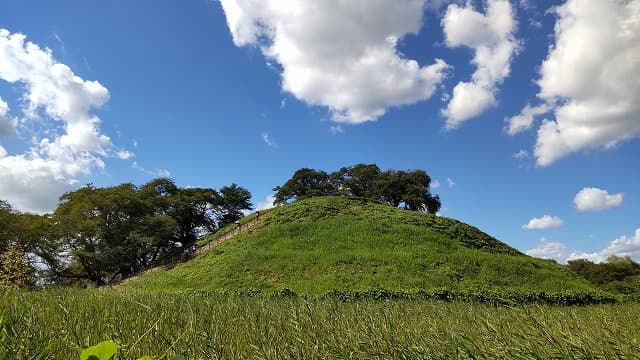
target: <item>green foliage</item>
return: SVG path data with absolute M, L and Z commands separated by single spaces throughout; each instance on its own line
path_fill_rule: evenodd
M 358 164 L 350 167 L 344 167 L 337 171 L 329 174 L 321 170 L 306 168 L 299 169 L 294 174 L 285 184 L 274 188 L 276 204 L 285 204 L 293 200 L 301 200 L 312 197 L 325 196 L 345 196 L 366 198 L 386 203 L 395 207 L 401 206 L 406 209 L 426 212 L 434 214 L 440 209 L 441 203 L 438 196 L 432 196 L 429 190 L 431 179 L 424 170 L 400 171 L 392 169 L 382 172 L 376 164 Z
M 4 256 L 7 260 L 14 262 L 10 265 L 6 263 L 6 266 L 17 266 L 20 270 L 20 277 L 27 273 L 31 274 L 25 278 L 32 278 L 35 270 L 31 266 L 26 260 L 25 252 L 42 258 L 46 258 L 55 252 L 56 247 L 50 236 L 51 218 L 47 215 L 40 215 L 20 213 L 13 210 L 7 202 L 0 200 L 0 265 L 2 262 L 3 254 L 9 250 L 10 256 Z M 12 245 L 14 249 L 9 249 Z
M 14 242 L 8 245 L 0 255 L 0 290 L 4 287 L 11 287 L 24 288 L 33 286 L 35 283 L 34 270 L 27 262 L 25 251 L 22 245 Z
M 97 289 L 5 293 L 0 300 L 0 359 L 78 359 L 79 351 L 108 338 L 119 345 L 119 359 L 134 359 L 149 355 L 159 359 L 243 359 L 266 358 L 329 359 L 421 359 L 425 358 L 532 359 L 631 359 L 640 357 L 640 303 L 564 307 L 544 305 L 502 306 L 467 302 L 432 301 L 420 299 L 389 299 L 388 293 L 378 290 L 380 301 L 369 299 L 345 301 L 333 298 L 312 299 L 296 296 L 255 295 L 251 297 L 231 294 L 189 292 L 166 294 L 155 294 Z
M 312 197 L 333 195 L 337 194 L 337 187 L 331 182 L 328 174 L 324 171 L 307 168 L 303 168 L 296 171 L 292 177 L 282 187 L 278 186 L 273 189 L 276 192 L 275 197 L 275 203 L 282 204 L 286 203 L 292 199 L 296 199 L 300 200 Z
M 108 284 L 120 278 L 125 278 L 142 270 L 162 263 L 173 262 L 187 254 L 201 234 L 214 231 L 231 218 L 236 218 L 241 211 L 250 208 L 250 192 L 234 184 L 223 188 L 219 194 L 215 189 L 197 188 L 178 188 L 171 179 L 159 178 L 138 187 L 132 184 L 124 184 L 99 189 L 90 185 L 64 195 L 51 220 L 54 225 L 47 233 L 51 243 L 56 245 L 38 255 L 48 264 L 50 271 L 60 279 L 86 279 L 97 285 Z
M 595 263 L 585 259 L 581 259 L 573 260 L 568 262 L 568 267 L 592 283 L 604 290 L 618 294 L 631 294 L 636 293 L 640 294 L 640 289 L 638 285 L 640 281 L 640 264 L 633 262 L 629 256 L 624 257 L 610 256 L 605 263 Z
M 262 220 L 251 228 L 190 261 L 167 271 L 158 271 L 127 283 L 127 287 L 148 291 L 176 291 L 189 289 L 234 291 L 254 289 L 264 291 L 274 291 L 287 288 L 296 293 L 320 296 L 333 290 L 346 291 L 366 291 L 379 288 L 404 292 L 418 290 L 430 291 L 444 288 L 453 291 L 501 291 L 506 288 L 523 293 L 533 292 L 560 293 L 564 291 L 586 293 L 593 292 L 593 286 L 562 266 L 555 263 L 527 256 L 475 228 L 452 219 L 394 208 L 365 199 L 354 199 L 339 197 L 321 197 L 307 199 L 274 209 L 261 215 Z
M 243 217 L 243 210 L 248 210 L 252 209 L 252 205 L 250 201 L 251 197 L 251 193 L 247 190 L 234 183 L 230 186 L 225 186 L 220 189 L 220 193 L 222 198 L 220 206 L 221 210 L 220 219 L 220 226 L 222 226 L 233 223 Z
M 118 348 L 116 343 L 112 341 L 104 341 L 96 345 L 90 347 L 82 351 L 80 355 L 80 360 L 110 360 L 117 354 Z
M 108 283 L 117 276 L 126 276 L 171 253 L 175 249 L 173 236 L 176 231 L 176 221 L 164 214 L 157 212 L 153 202 L 141 195 L 139 190 L 133 184 L 123 184 L 115 187 L 101 188 L 87 186 L 62 196 L 60 204 L 56 210 L 53 218 L 56 224 L 55 231 L 61 249 L 72 249 L 73 265 L 66 268 L 65 263 L 49 265 L 64 277 L 86 278 L 99 286 Z

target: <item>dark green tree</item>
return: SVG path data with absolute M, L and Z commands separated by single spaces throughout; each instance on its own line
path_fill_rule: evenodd
M 85 278 L 98 285 L 105 285 L 118 276 L 126 277 L 153 262 L 154 240 L 168 238 L 176 226 L 157 226 L 152 207 L 140 197 L 136 187 L 131 184 L 123 184 L 118 186 L 99 189 L 89 185 L 76 191 L 67 193 L 61 197 L 61 202 L 54 214 L 54 218 L 62 252 L 68 252 L 79 266 L 68 268 L 59 267 L 52 270 L 65 277 Z
M 201 188 L 179 188 L 171 179 L 159 178 L 138 187 L 128 184 L 104 188 L 96 188 L 90 185 L 63 195 L 52 219 L 55 226 L 49 231 L 50 237 L 56 240 L 57 247 L 52 256 L 43 256 L 51 271 L 59 278 L 74 279 L 86 279 L 98 285 L 104 285 L 120 277 L 127 277 L 145 268 L 178 258 L 195 244 L 199 236 L 214 231 L 231 218 L 233 222 L 242 215 L 242 211 L 251 207 L 249 192 L 235 184 L 223 188 L 220 195 L 215 189 Z
M 241 187 L 234 183 L 229 186 L 225 186 L 220 189 L 220 202 L 218 207 L 219 217 L 219 227 L 235 222 L 244 216 L 243 211 L 252 209 L 251 194 L 248 190 Z
M 338 192 L 327 173 L 323 171 L 307 168 L 303 168 L 296 171 L 291 179 L 290 179 L 282 186 L 277 186 L 272 190 L 276 192 L 274 204 L 285 204 L 291 200 L 295 200 L 318 196 L 336 195 Z
M 640 264 L 636 263 L 628 256 L 623 257 L 615 256 L 610 256 L 605 262 L 595 263 L 586 259 L 579 259 L 568 261 L 568 267 L 575 272 L 583 277 L 590 282 L 607 291 L 624 294 L 630 294 L 638 291 L 638 282 L 640 279 Z
M 344 167 L 339 170 L 328 175 L 324 171 L 305 168 L 297 170 L 292 177 L 283 185 L 274 188 L 275 193 L 275 204 L 283 204 L 293 200 L 316 196 L 322 196 L 333 195 L 362 197 L 384 202 L 395 207 L 401 206 L 406 209 L 434 214 L 441 208 L 441 202 L 439 197 L 430 193 L 430 185 L 431 179 L 424 170 L 400 171 L 392 169 L 382 172 L 376 164 L 358 164 L 350 167 Z
M 361 197 L 373 199 L 379 199 L 380 197 L 379 189 L 377 185 L 381 175 L 380 168 L 375 164 L 358 164 L 351 167 L 344 167 L 330 176 L 336 179 L 339 185 L 337 187 L 342 189 L 346 196 L 350 196 Z

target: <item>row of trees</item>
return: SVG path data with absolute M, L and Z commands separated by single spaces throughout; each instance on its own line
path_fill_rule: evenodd
M 17 252 L 22 252 L 22 258 L 31 262 L 29 269 L 39 268 L 48 274 L 50 280 L 61 282 L 85 279 L 101 286 L 119 278 L 125 278 L 143 269 L 181 256 L 192 248 L 199 236 L 213 231 L 242 217 L 244 211 L 252 208 L 250 192 L 235 184 L 223 187 L 219 191 L 208 188 L 179 188 L 171 179 L 159 178 L 140 186 L 125 184 L 100 189 L 90 185 L 63 195 L 54 214 L 41 216 L 16 212 L 4 202 L 0 211 L 0 282 L 13 283 L 23 287 L 29 280 L 8 279 L 7 273 L 15 274 Z
M 431 177 L 423 170 L 404 171 L 391 169 L 382 172 L 376 164 L 358 164 L 354 166 L 345 167 L 329 174 L 324 171 L 307 168 L 303 168 L 296 171 L 293 176 L 282 185 L 274 188 L 276 205 L 285 204 L 294 200 L 317 196 L 348 196 L 369 198 L 386 203 L 395 207 L 402 207 L 409 210 L 422 211 L 434 214 L 441 208 L 441 202 L 439 197 L 430 193 Z
M 597 263 L 584 259 L 579 259 L 568 261 L 568 267 L 593 284 L 607 291 L 614 293 L 627 294 L 640 293 L 640 264 L 634 262 L 629 256 L 621 257 L 612 255 L 605 262 Z

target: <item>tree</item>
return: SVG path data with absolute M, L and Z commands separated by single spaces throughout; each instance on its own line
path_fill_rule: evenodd
M 0 253 L 2 253 L 13 237 L 14 230 L 16 219 L 16 215 L 13 210 L 9 203 L 3 200 L 0 200 Z
M 342 167 L 339 171 L 332 173 L 332 177 L 336 179 L 348 196 L 362 197 L 366 198 L 377 199 L 380 197 L 379 189 L 376 183 L 379 181 L 381 174 L 380 168 L 375 164 L 358 164 L 351 167 Z
M 45 257 L 51 271 L 60 278 L 75 279 L 86 279 L 98 285 L 108 284 L 118 277 L 127 277 L 147 267 L 178 258 L 195 244 L 199 236 L 216 230 L 220 225 L 237 219 L 242 216 L 242 210 L 251 209 L 251 193 L 235 184 L 222 188 L 221 195 L 215 189 L 203 188 L 180 188 L 170 179 L 159 177 L 139 187 L 132 184 L 125 184 L 104 188 L 96 188 L 91 185 L 63 195 L 52 219 L 55 224 L 50 233 L 56 240 L 57 247 L 54 256 Z
M 12 262 L 10 266 L 17 270 L 21 268 L 17 265 L 24 266 L 22 274 L 30 274 L 29 276 L 34 277 L 35 271 L 30 261 L 26 261 L 28 256 L 35 261 L 46 263 L 45 259 L 52 259 L 56 253 L 56 246 L 50 236 L 50 230 L 51 220 L 49 215 L 42 215 L 23 213 L 16 211 L 5 201 L 0 201 L 0 259 L 5 254 L 5 258 Z M 22 285 L 29 283 L 21 280 Z M 18 276 L 23 280 L 27 278 Z
M 220 189 L 220 202 L 218 207 L 220 219 L 219 220 L 219 227 L 235 222 L 244 216 L 243 210 L 252 210 L 251 193 L 247 190 L 234 183 L 229 186 L 225 186 Z
M 318 196 L 336 195 L 338 192 L 334 185 L 330 180 L 329 175 L 324 171 L 307 168 L 303 168 L 296 171 L 291 179 L 288 180 L 282 187 L 278 186 L 272 190 L 276 192 L 274 204 L 284 204 L 293 199 L 301 199 Z
M 131 184 L 123 184 L 118 186 L 99 189 L 89 185 L 76 191 L 67 193 L 61 197 L 61 202 L 55 212 L 54 217 L 62 252 L 70 254 L 80 267 L 72 268 L 58 268 L 59 274 L 64 277 L 85 278 L 99 285 L 107 284 L 119 275 L 125 277 L 134 273 L 153 261 L 154 246 L 153 239 L 162 239 L 168 236 L 167 232 L 173 230 L 162 227 L 152 226 L 153 208 L 140 197 L 136 187 Z
M 634 262 L 629 256 L 621 257 L 612 255 L 605 262 L 597 263 L 584 259 L 579 259 L 568 261 L 568 267 L 575 272 L 590 282 L 605 290 L 617 293 L 630 294 L 638 291 L 638 282 L 640 279 L 640 264 Z
M 35 282 L 34 269 L 28 264 L 24 247 L 19 242 L 13 242 L 8 245 L 0 255 L 0 287 L 22 288 L 34 286 Z
M 382 172 L 376 164 L 358 164 L 350 167 L 344 167 L 339 170 L 328 175 L 324 171 L 305 168 L 297 170 L 292 177 L 282 186 L 275 187 L 275 204 L 283 204 L 293 200 L 316 196 L 336 195 L 362 197 L 384 202 L 395 207 L 401 206 L 408 210 L 421 211 L 434 214 L 441 208 L 440 198 L 431 194 L 429 190 L 431 179 L 424 170 L 400 171 L 392 169 Z
M 387 170 L 381 174 L 375 186 L 378 188 L 378 192 L 380 195 L 380 200 L 394 207 L 398 207 L 402 202 L 405 191 L 404 172 L 393 170 Z

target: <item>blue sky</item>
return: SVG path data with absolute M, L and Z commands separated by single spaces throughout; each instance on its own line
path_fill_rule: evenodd
M 227 0 L 220 2 L 202 0 L 170 1 L 46 1 L 23 0 L 0 2 L 0 83 L 0 196 L 24 211 L 46 212 L 54 208 L 58 195 L 89 182 L 102 187 L 127 182 L 141 184 L 154 177 L 168 175 L 182 186 L 220 187 L 234 182 L 252 191 L 254 204 L 263 206 L 273 187 L 282 184 L 301 166 L 331 171 L 358 163 L 375 163 L 384 169 L 425 169 L 440 186 L 431 190 L 443 199 L 442 215 L 468 222 L 521 250 L 562 261 L 577 256 L 600 260 L 611 254 L 630 255 L 640 261 L 640 172 L 637 157 L 640 152 L 640 1 L 520 1 L 494 0 L 465 2 L 405 0 L 302 2 Z

